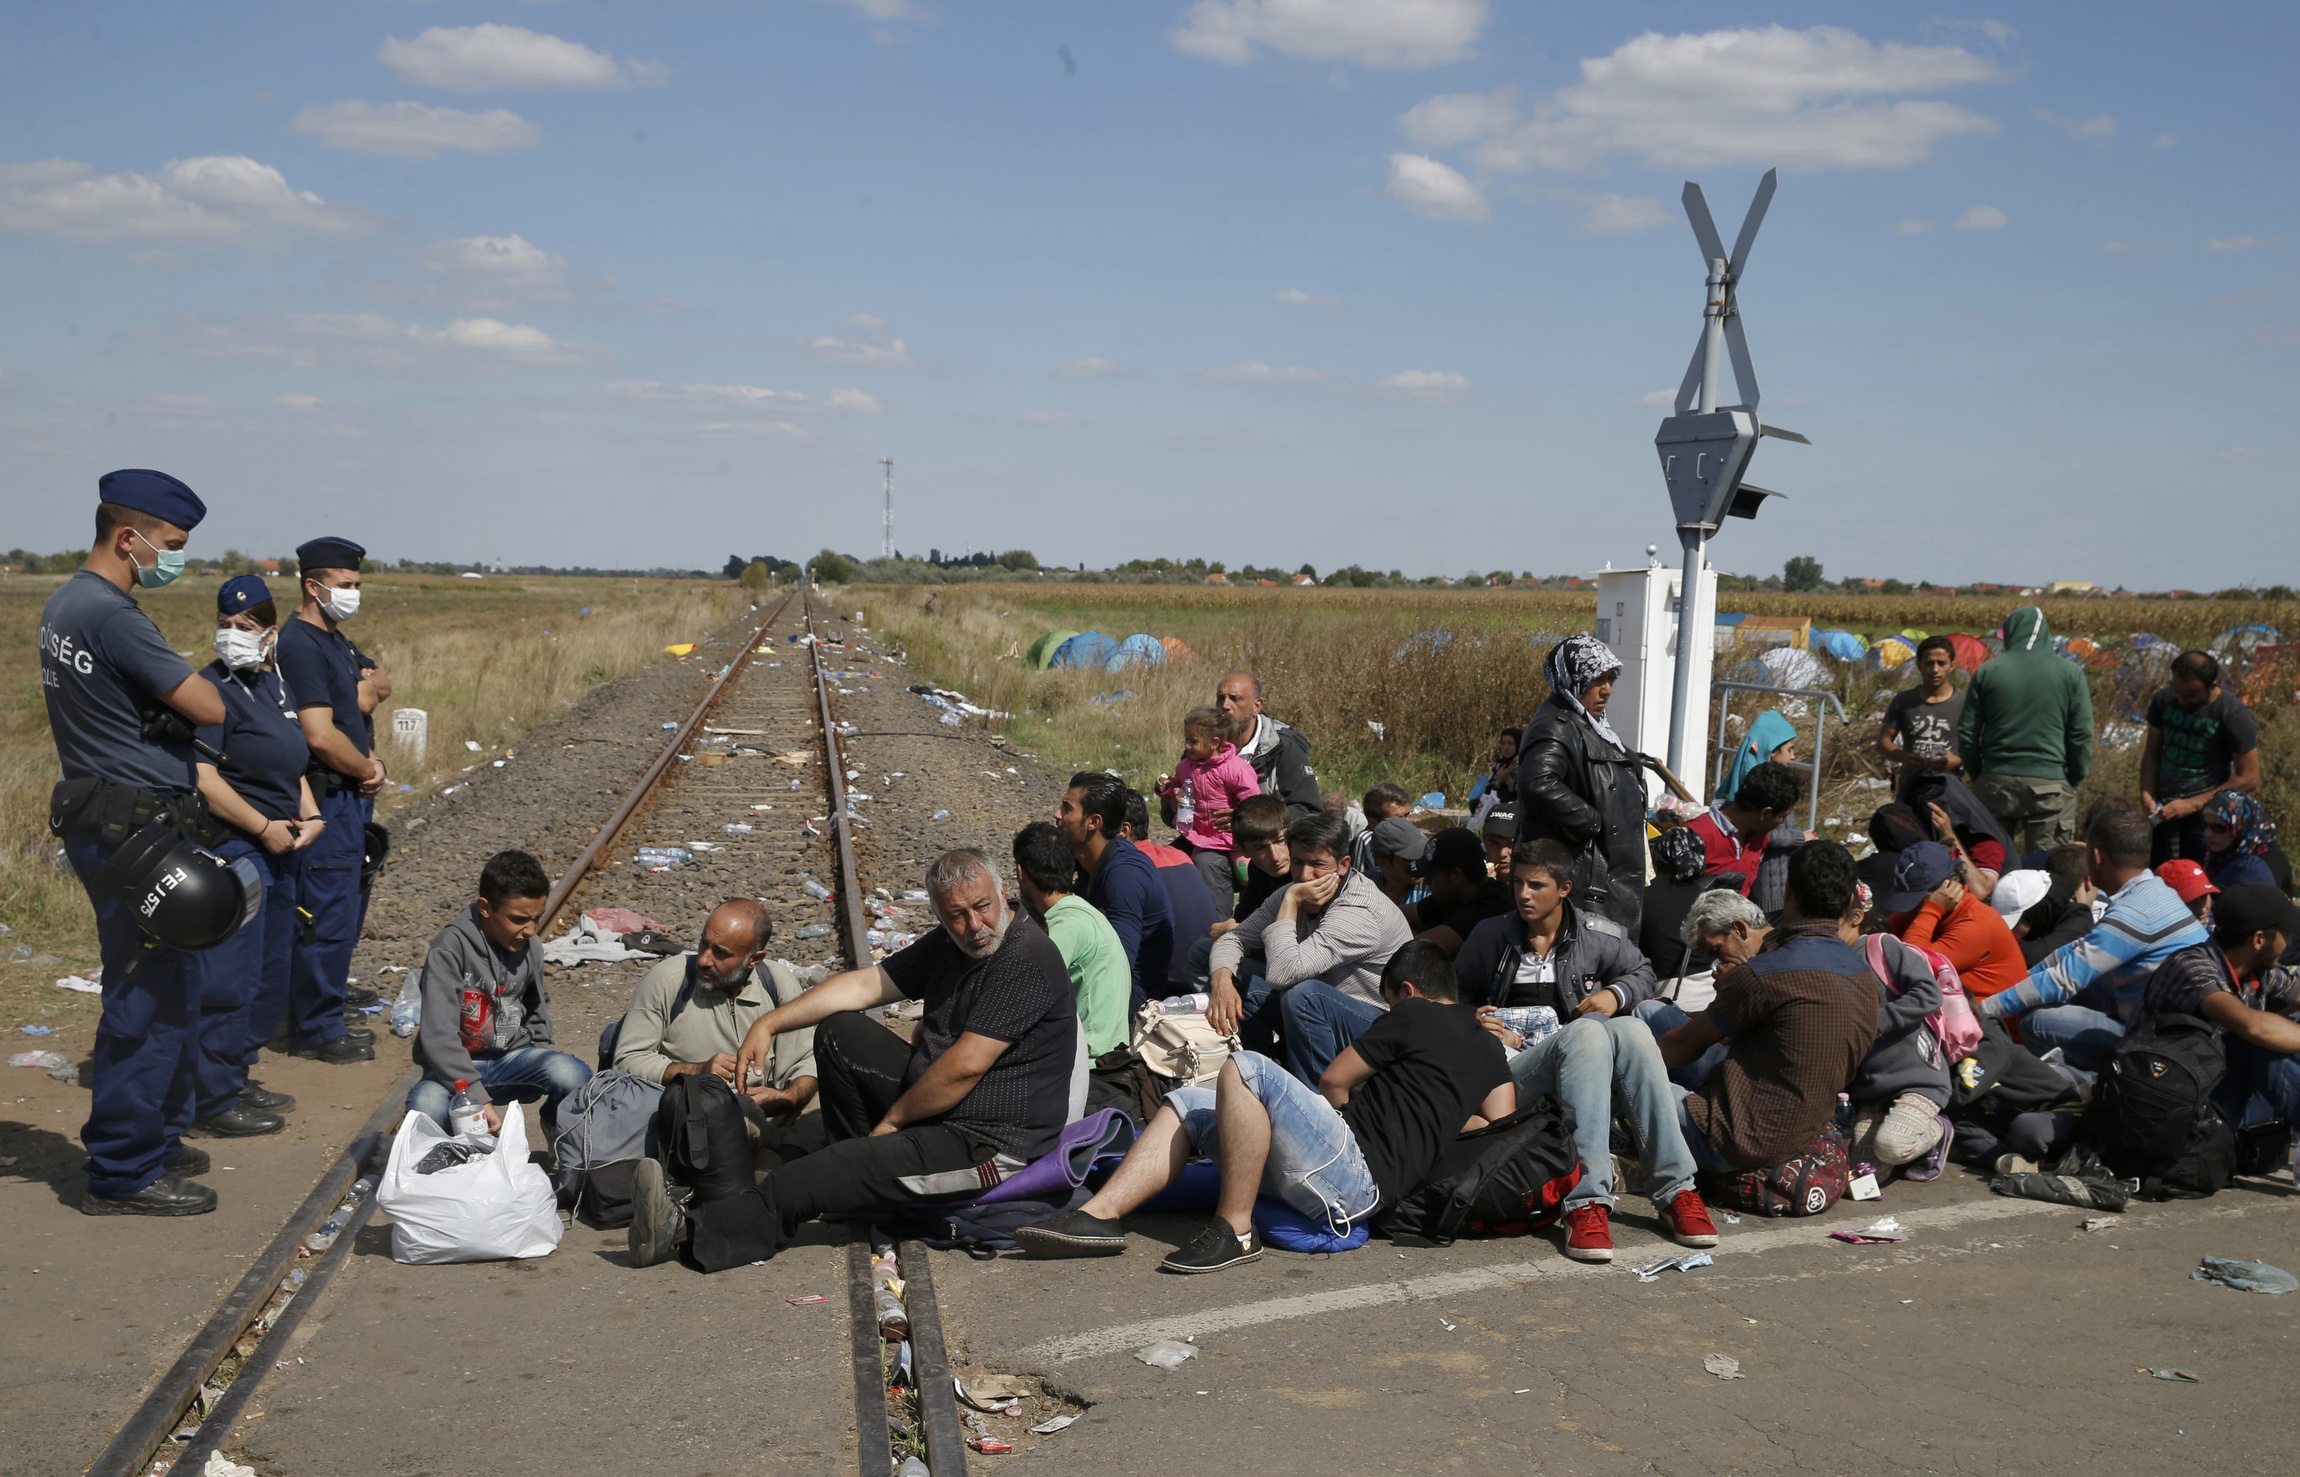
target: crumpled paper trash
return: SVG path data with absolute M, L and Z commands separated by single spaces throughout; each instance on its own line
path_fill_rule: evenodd
M 1714 1353 L 1705 1357 L 1703 1362 L 1705 1370 L 1721 1379 L 1737 1379 L 1744 1378 L 1739 1361 L 1729 1356 Z
M 1195 1345 L 1173 1340 L 1160 1340 L 1135 1352 L 1134 1357 L 1141 1362 L 1158 1368 L 1173 1369 L 1197 1355 L 1199 1351 Z
M 2264 1263 L 2207 1256 L 2203 1257 L 2199 1268 L 2192 1273 L 2192 1280 L 2212 1282 L 2237 1290 L 2274 1295 L 2290 1293 L 2300 1289 L 2300 1280 L 2291 1273 Z

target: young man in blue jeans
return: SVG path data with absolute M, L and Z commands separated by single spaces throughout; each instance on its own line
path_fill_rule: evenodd
M 1500 1044 L 1456 998 L 1451 961 L 1434 944 L 1414 942 L 1395 952 L 1382 972 L 1382 990 L 1389 1009 L 1331 1061 L 1315 1093 L 1265 1055 L 1242 1051 L 1227 1058 L 1214 1088 L 1186 1087 L 1173 1091 L 1103 1189 L 1079 1208 L 1014 1233 L 1024 1250 L 1042 1257 L 1114 1256 L 1126 1248 L 1121 1220 L 1176 1180 L 1194 1150 L 1216 1160 L 1222 1172 L 1216 1215 L 1191 1241 L 1165 1258 L 1161 1269 L 1183 1275 L 1215 1271 L 1259 1258 L 1262 1247 L 1251 1216 L 1257 1196 L 1269 1195 L 1304 1215 L 1322 1220 L 1337 1235 L 1414 1190 L 1457 1134 L 1514 1112 L 1517 1097 Z

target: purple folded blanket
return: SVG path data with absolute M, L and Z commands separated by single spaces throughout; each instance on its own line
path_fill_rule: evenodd
M 1082 1184 L 1099 1160 L 1121 1157 L 1134 1139 L 1134 1127 L 1120 1111 L 1106 1108 L 1064 1127 L 1055 1148 L 980 1195 L 971 1203 L 980 1204 L 1016 1199 L 1063 1199 Z

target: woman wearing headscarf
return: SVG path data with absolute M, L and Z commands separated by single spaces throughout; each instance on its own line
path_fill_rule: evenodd
M 1648 848 L 1654 864 L 1652 881 L 1645 890 L 1638 945 L 1663 981 L 1677 977 L 1685 961 L 1686 947 L 1680 932 L 1693 900 L 1715 880 L 1706 875 L 1706 849 L 1702 838 L 1685 825 L 1673 825 L 1649 839 Z
M 1756 765 L 1767 762 L 1794 763 L 1796 732 L 1790 720 L 1778 711 L 1769 710 L 1758 715 L 1750 725 L 1716 794 L 1717 800 L 1731 800 L 1737 793 L 1741 781 Z
M 1519 803 L 1518 846 L 1540 838 L 1559 841 L 1576 855 L 1573 897 L 1579 907 L 1613 922 L 1632 940 L 1638 937 L 1645 866 L 1644 830 L 1647 805 L 1640 758 L 1606 721 L 1605 712 L 1622 663 L 1609 648 L 1589 635 L 1574 635 L 1557 643 L 1543 665 L 1550 693 L 1523 732 L 1518 767 Z
M 2203 863 L 2208 879 L 2224 892 L 2233 887 L 2253 882 L 2275 884 L 2277 879 L 2269 858 L 2276 839 L 2276 824 L 2251 793 L 2228 787 L 2215 794 L 2202 812 L 2206 852 Z

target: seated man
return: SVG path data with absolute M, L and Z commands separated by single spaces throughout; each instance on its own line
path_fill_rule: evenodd
M 421 1022 L 411 1054 L 424 1076 L 409 1092 L 405 1106 L 448 1128 L 451 1096 L 459 1080 L 483 1110 L 489 1130 L 501 1131 L 503 1101 L 543 1099 L 545 1116 L 555 1115 L 558 1103 L 589 1080 L 593 1070 L 580 1058 L 555 1049 L 540 950 L 533 947 L 551 884 L 539 862 L 524 851 L 508 850 L 493 855 L 482 870 L 477 900 L 433 938 L 420 974 Z
M 1614 921 L 1576 908 L 1570 901 L 1574 857 L 1560 842 L 1542 838 L 1517 845 L 1511 862 L 1512 911 L 1477 925 L 1454 962 L 1459 994 L 1477 1005 L 1486 1027 L 1512 1050 L 1511 1072 L 1521 1098 L 1555 1096 L 1572 1108 L 1582 1176 L 1563 1204 L 1567 1255 L 1581 1261 L 1610 1261 L 1613 1250 L 1609 1221 L 1614 1189 L 1610 1134 L 1617 1113 L 1632 1123 L 1661 1223 L 1682 1246 L 1715 1246 L 1716 1232 L 1691 1184 L 1696 1170 L 1679 1128 L 1675 1099 L 1651 1029 L 1631 1011 L 1653 995 L 1653 969 Z M 1530 1045 L 1494 1015 L 1498 1007 L 1537 1007 L 1553 1010 L 1562 1028 Z
M 1481 828 L 1481 838 L 1486 852 L 1488 867 L 1494 877 L 1506 879 L 1510 872 L 1510 857 L 1519 820 L 1516 801 L 1511 801 L 1498 806 L 1487 814 Z
M 2131 811 L 2105 811 L 2094 819 L 2087 835 L 2093 884 L 2108 898 L 2106 911 L 2085 935 L 2043 959 L 2015 987 L 1973 1002 L 1978 1015 L 2018 1021 L 2020 1040 L 2039 1056 L 2060 1047 L 2065 1064 L 2085 1072 L 2100 1071 L 2138 1009 L 2139 998 L 2154 970 L 2176 951 L 2208 943 L 2211 937 L 2174 890 L 2150 871 L 2152 828 L 2148 818 Z
M 1288 811 L 1285 801 L 1277 795 L 1261 795 L 1241 802 L 1233 813 L 1233 834 L 1240 853 L 1248 860 L 1233 916 L 1213 922 L 1206 936 L 1195 940 L 1187 950 L 1192 987 L 1203 988 L 1209 980 L 1213 942 L 1252 916 L 1275 893 L 1290 884 L 1291 861 L 1285 838 Z
M 1129 788 L 1125 792 L 1126 818 L 1119 833 L 1149 860 L 1165 890 L 1171 914 L 1174 940 L 1163 992 L 1144 984 L 1150 996 L 1195 989 L 1204 977 L 1204 955 L 1216 920 L 1209 891 L 1190 853 L 1149 840 L 1149 812 L 1143 795 Z
M 1855 1115 L 1850 1138 L 1850 1158 L 1889 1171 L 1906 1167 L 1908 1177 L 1922 1182 L 1937 1178 L 1945 1166 L 1954 1135 L 1945 1111 L 1951 1099 L 1951 1063 L 1929 1019 L 1942 1008 L 1943 996 L 1930 959 L 1892 932 L 1862 935 L 1870 909 L 1856 890 L 1848 915 L 1840 920 L 1839 938 L 1862 953 L 1880 982 L 1877 1036 L 1847 1091 Z M 1945 849 L 1933 842 L 1904 851 L 1899 868 L 1900 893 L 1888 893 L 1875 904 L 1878 911 L 1905 918 L 1918 906 L 1981 907 L 2002 927 L 1994 912 L 1963 894 Z
M 819 1109 L 812 1029 L 803 1028 L 777 1036 L 763 1083 L 736 1086 L 737 1053 L 752 1023 L 772 1009 L 799 999 L 805 987 L 786 963 L 765 960 L 773 929 L 766 907 L 746 896 L 724 902 L 707 917 L 696 951 L 659 960 L 640 979 L 614 1036 L 612 1066 L 646 1081 L 666 1085 L 692 1074 L 721 1081 L 739 1108 L 752 1148 L 819 1148 L 825 1140 Z
M 978 850 L 943 853 L 929 868 L 925 885 L 941 926 L 879 964 L 835 976 L 755 1020 L 736 1055 L 739 1079 L 766 1063 L 781 1032 L 813 1026 L 829 1147 L 781 1166 L 747 1190 L 690 1205 L 670 1188 L 661 1160 L 641 1159 L 636 1173 L 629 1247 L 633 1266 L 650 1266 L 680 1255 L 709 1273 L 774 1257 L 812 1218 L 850 1216 L 940 1198 L 963 1201 L 1050 1150 L 1083 1098 L 1084 1079 L 1076 1008 L 1065 963 L 1046 934 L 1008 909 L 996 865 Z M 911 1045 L 860 1012 L 908 998 L 925 1001 L 917 1039 Z
M 1352 865 L 1394 902 L 1401 902 L 1412 891 L 1412 866 L 1426 854 L 1428 838 L 1409 818 L 1415 803 L 1398 784 L 1383 781 L 1366 792 L 1361 803 L 1367 827 L 1353 838 L 1349 851 Z
M 1686 826 L 1704 845 L 1704 872 L 1711 877 L 1733 872 L 1740 877 L 1740 894 L 1750 896 L 1772 838 L 1802 798 L 1802 785 L 1795 771 L 1782 764 L 1766 761 L 1748 770 L 1732 798 L 1718 800 Z
M 1055 944 L 1066 965 L 1090 1059 L 1128 1046 L 1132 981 L 1127 958 L 1114 930 L 1098 911 L 1071 891 L 1076 865 L 1069 841 L 1053 823 L 1041 821 L 1022 828 L 1012 843 L 1019 892 L 1027 912 Z
M 1511 1114 L 1517 1102 L 1500 1046 L 1455 999 L 1451 966 L 1441 951 L 1425 943 L 1408 943 L 1391 955 L 1380 980 L 1388 1011 L 1328 1065 L 1315 1093 L 1263 1055 L 1243 1051 L 1227 1058 L 1214 1087 L 1190 1086 L 1173 1091 L 1106 1184 L 1079 1209 L 1015 1231 L 1017 1243 L 1035 1256 L 1060 1257 L 1115 1255 L 1126 1249 L 1121 1219 L 1173 1183 L 1194 1151 L 1217 1161 L 1222 1175 L 1216 1215 L 1192 1240 L 1163 1259 L 1162 1270 L 1186 1274 L 1211 1272 L 1259 1258 L 1262 1247 L 1251 1216 L 1257 1196 L 1268 1195 L 1339 1234 L 1417 1189 L 1456 1135 Z
M 1178 939 L 1167 890 L 1152 862 L 1126 837 L 1128 788 L 1119 778 L 1098 770 L 1075 773 L 1054 818 L 1072 844 L 1079 874 L 1073 889 L 1104 915 L 1118 935 L 1129 959 L 1133 985 L 1132 1004 L 1161 996 L 1170 986 L 1173 955 L 1187 945 Z
M 1790 857 L 1782 926 L 1766 933 L 1761 920 L 1727 911 L 1756 907 L 1723 891 L 1702 894 L 1687 917 L 1688 939 L 1717 956 L 1716 998 L 1709 1007 L 1662 1035 L 1659 1047 L 1672 1070 L 1701 1061 L 1705 1073 L 1693 1091 L 1678 1086 L 1680 1120 L 1696 1162 L 1705 1170 L 1724 1172 L 1771 1167 L 1805 1150 L 1834 1116 L 1838 1094 L 1850 1085 L 1878 1035 L 1880 985 L 1863 960 L 1839 935 L 1840 920 L 1858 904 L 1855 861 L 1842 845 L 1831 841 L 1806 842 Z
M 1511 911 L 1512 901 L 1507 874 L 1497 876 L 1488 871 L 1486 848 L 1476 833 L 1465 827 L 1453 827 L 1432 836 L 1422 857 L 1408 868 L 1427 890 L 1427 896 L 1402 910 L 1417 936 L 1434 943 L 1451 957 L 1457 955 L 1470 932 L 1481 923 Z
M 1412 935 L 1397 906 L 1349 862 L 1346 823 L 1334 815 L 1316 814 L 1292 822 L 1285 834 L 1293 882 L 1271 896 L 1253 916 L 1215 941 L 1211 956 L 1209 1024 L 1224 1035 L 1250 1031 L 1249 1045 L 1266 1046 L 1274 1034 L 1283 1033 L 1287 1066 L 1306 1084 L 1315 1084 L 1336 1054 L 1385 1010 L 1378 986 L 1383 965 Z
M 2173 1012 L 2199 1016 L 2224 1030 L 2228 1070 L 2215 1096 L 2231 1126 L 2245 1122 L 2248 1104 L 2256 1096 L 2265 1101 L 2269 1115 L 2300 1123 L 2300 1023 L 2289 1018 L 2291 971 L 2277 969 L 2277 961 L 2300 928 L 2300 911 L 2271 883 L 2248 883 L 2227 889 L 2218 899 L 2212 942 L 2177 950 L 2149 977 L 2135 1018 Z

